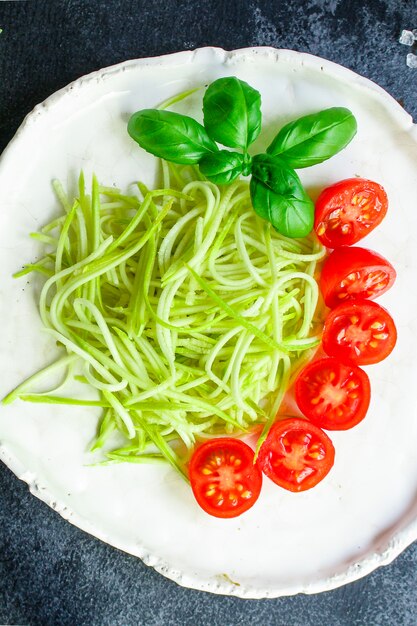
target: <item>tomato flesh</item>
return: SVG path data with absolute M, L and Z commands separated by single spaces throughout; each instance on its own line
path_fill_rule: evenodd
M 392 265 L 384 257 L 373 251 L 358 247 L 342 247 L 334 250 L 325 261 L 320 278 L 320 286 L 326 305 L 332 308 L 343 302 L 353 299 L 373 299 L 381 295 L 389 289 L 395 281 L 396 273 Z
M 358 365 L 367 365 L 380 362 L 391 353 L 395 345 L 397 337 L 396 327 L 392 318 L 386 310 L 378 304 L 369 300 L 357 301 L 352 300 L 341 304 L 330 312 L 324 324 L 322 343 L 324 351 L 329 355 L 337 358 L 344 363 L 354 363 Z
M 190 461 L 189 468 L 189 474 L 192 490 L 199 505 L 209 514 L 221 518 L 231 518 L 239 515 L 251 508 L 259 496 L 262 484 L 262 472 L 254 461 L 254 452 L 249 446 L 240 440 L 231 438 L 210 439 L 196 449 Z
M 327 430 L 346 430 L 356 425 L 365 417 L 370 401 L 370 385 L 368 375 L 354 364 L 345 364 L 333 357 L 325 357 L 309 363 L 298 376 L 295 383 L 295 396 L 297 404 L 302 413 L 316 425 Z
M 315 214 L 315 231 L 322 244 L 330 248 L 354 244 L 371 232 L 382 221 L 386 214 L 388 206 L 388 201 L 386 193 L 382 186 L 372 181 L 359 178 L 354 178 L 341 181 L 323 190 L 316 203 Z
M 304 419 L 296 418 L 289 418 L 275 423 L 268 435 L 259 452 L 258 461 L 262 470 L 273 482 L 286 489 L 293 492 L 299 492 L 307 490 L 313 487 L 327 475 L 334 463 L 335 451 L 330 438 L 318 427 Z

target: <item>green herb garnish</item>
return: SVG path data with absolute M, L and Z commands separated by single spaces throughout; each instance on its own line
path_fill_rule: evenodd
M 207 88 L 203 101 L 204 125 L 210 137 L 219 143 L 232 148 L 239 148 L 246 151 L 259 135 L 261 130 L 261 97 L 259 93 L 245 82 L 233 77 L 229 77 L 216 80 Z
M 347 146 L 355 135 L 357 128 L 356 119 L 348 109 L 340 107 L 333 107 L 314 114 L 304 116 L 284 126 L 278 133 L 267 149 L 267 153 L 273 156 L 279 156 L 290 167 L 297 168 L 303 168 L 318 164 L 330 158 Z
M 128 126 L 129 135 L 145 150 L 168 161 L 183 165 L 199 165 L 200 171 L 208 180 L 217 184 L 229 184 L 242 175 L 251 175 L 250 192 L 253 207 L 257 214 L 271 223 L 276 230 L 285 236 L 299 238 L 308 235 L 312 229 L 314 220 L 314 205 L 294 170 L 318 164 L 330 158 L 347 146 L 356 133 L 357 125 L 354 115 L 346 108 L 334 107 L 304 116 L 285 125 L 277 134 L 264 155 L 249 156 L 248 149 L 261 132 L 261 97 L 258 91 L 235 77 L 227 77 L 216 80 L 208 86 L 203 99 L 204 126 L 188 116 L 157 109 L 148 109 L 136 112 L 130 119 Z M 240 151 L 219 150 L 217 143 Z
M 218 150 L 217 146 L 210 138 L 203 126 L 192 118 L 172 112 L 155 109 L 146 109 L 136 113 L 129 119 L 128 132 L 139 144 L 142 148 L 158 157 L 183 165 L 196 164 L 206 155 Z
M 278 157 L 274 157 L 267 154 L 255 155 L 253 160 L 252 177 L 250 185 L 252 204 L 257 214 L 271 223 L 277 231 L 288 237 L 303 237 L 311 231 L 314 223 L 314 205 L 304 189 L 296 172 Z

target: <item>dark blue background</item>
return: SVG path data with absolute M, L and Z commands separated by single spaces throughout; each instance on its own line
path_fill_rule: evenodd
M 409 49 L 399 44 L 398 39 L 403 28 L 417 28 L 417 3 L 413 0 L 308 0 L 304 1 L 242 0 L 24 0 L 14 2 L 0 1 L 0 134 L 0 152 L 6 146 L 26 114 L 40 101 L 79 76 L 126 59 L 156 55 L 213 44 L 228 49 L 257 45 L 268 45 L 310 52 L 342 64 L 373 80 L 389 91 L 416 119 L 417 115 L 417 71 L 407 68 L 405 59 Z M 351 585 L 321 595 L 253 601 L 218 596 L 181 588 L 135 559 L 99 542 L 67 523 L 45 505 L 29 494 L 26 488 L 0 463 L 0 623 L 48 626 L 129 626 L 133 625 L 160 626 L 417 626 L 417 543 L 410 547 L 392 564 Z

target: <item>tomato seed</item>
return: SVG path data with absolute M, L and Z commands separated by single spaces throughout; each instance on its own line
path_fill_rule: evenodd
M 322 452 L 318 451 L 316 452 L 311 452 L 309 453 L 309 457 L 313 459 L 320 460 L 324 458 L 324 456 Z
M 383 330 L 384 326 L 385 325 L 381 322 L 375 321 L 370 327 L 371 329 L 376 330 Z

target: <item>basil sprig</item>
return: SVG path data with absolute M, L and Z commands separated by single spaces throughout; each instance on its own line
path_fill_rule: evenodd
M 261 128 L 261 95 L 245 82 L 231 76 L 217 80 L 209 85 L 203 99 L 204 126 L 190 117 L 168 111 L 149 109 L 136 112 L 129 120 L 128 133 L 145 150 L 168 161 L 180 164 L 198 164 L 201 172 L 207 179 L 217 184 L 229 184 L 241 175 L 251 175 L 250 190 L 253 207 L 257 214 L 269 221 L 277 231 L 288 237 L 304 237 L 311 231 L 314 223 L 314 207 L 295 170 L 320 163 L 335 155 L 348 145 L 356 133 L 357 127 L 355 117 L 347 108 L 334 107 L 299 118 L 285 125 L 277 134 L 265 153 L 251 157 L 247 150 L 259 135 Z M 217 143 L 240 151 L 219 149 Z

